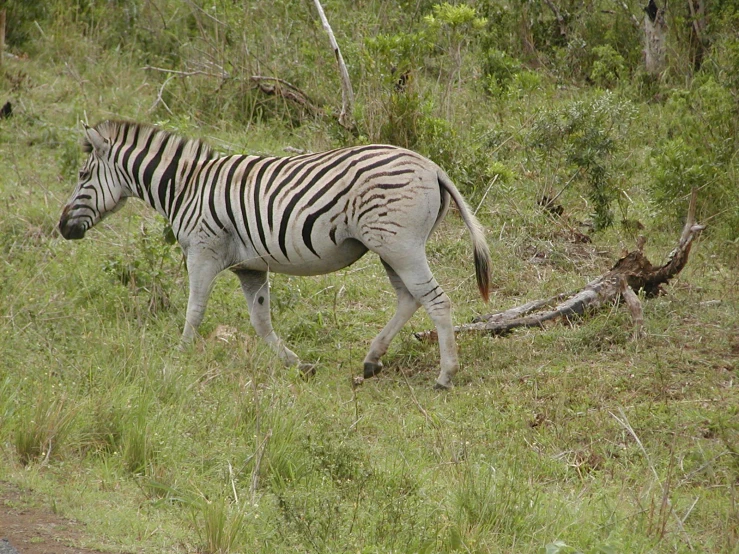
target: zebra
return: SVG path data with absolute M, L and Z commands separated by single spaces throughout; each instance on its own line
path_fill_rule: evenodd
M 254 329 L 287 366 L 302 365 L 298 357 L 276 334 L 271 323 L 268 271 L 299 276 L 327 274 L 349 266 L 371 250 L 378 255 L 398 298 L 395 314 L 372 342 L 362 365 L 365 379 L 382 371 L 382 359 L 395 335 L 422 305 L 435 325 L 439 344 L 441 369 L 435 387 L 450 388 L 459 366 L 450 301 L 430 271 L 425 251 L 426 242 L 454 201 L 471 236 L 477 284 L 484 301 L 489 301 L 491 258 L 482 227 L 447 174 L 432 161 L 412 151 L 395 146 L 371 144 L 285 157 L 242 155 L 219 155 L 203 141 L 181 137 L 151 125 L 110 119 L 91 127 L 85 125 L 83 145 L 88 157 L 80 170 L 77 186 L 62 211 L 58 228 L 64 239 L 82 239 L 90 228 L 122 207 L 130 196 L 144 201 L 167 219 L 185 256 L 190 287 L 181 345 L 191 343 L 203 319 L 213 280 L 226 269 L 238 276 Z

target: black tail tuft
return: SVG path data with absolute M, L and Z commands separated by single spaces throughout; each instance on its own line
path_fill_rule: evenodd
M 478 246 L 474 250 L 474 258 L 476 277 L 479 291 L 483 299 L 486 303 L 489 301 L 489 297 L 491 284 L 490 275 L 490 255 L 486 248 L 482 248 Z

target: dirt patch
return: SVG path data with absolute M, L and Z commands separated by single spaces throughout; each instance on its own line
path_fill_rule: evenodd
M 78 522 L 55 515 L 50 509 L 34 505 L 33 495 L 8 483 L 0 482 L 0 554 L 82 554 L 100 554 L 99 551 L 72 546 L 81 542 L 84 537 L 84 526 Z

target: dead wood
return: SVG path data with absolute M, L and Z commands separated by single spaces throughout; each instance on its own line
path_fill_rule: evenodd
M 645 69 L 650 75 L 659 76 L 664 70 L 666 66 L 666 54 L 667 56 L 666 44 L 667 26 L 665 20 L 665 9 L 659 8 L 653 0 L 649 0 L 649 3 L 645 9 L 644 26 L 644 34 L 645 46 L 644 53 Z
M 268 76 L 253 75 L 249 79 L 255 83 L 261 92 L 268 95 L 272 95 L 280 97 L 296 105 L 305 110 L 314 116 L 319 115 L 323 115 L 323 110 L 314 104 L 307 95 L 297 87 L 282 79 Z
M 550 0 L 543 0 L 554 14 L 557 20 L 559 28 L 560 34 L 562 37 L 567 38 L 567 26 L 565 20 L 557 6 Z
M 353 117 L 354 94 L 349 75 L 337 42 L 322 6 L 320 0 L 313 0 L 325 31 L 328 35 L 332 50 L 337 61 L 338 66 L 342 92 L 342 108 L 339 117 L 339 123 L 346 129 L 351 130 L 355 128 L 355 123 Z
M 247 78 L 252 83 L 264 94 L 281 98 L 297 106 L 313 116 L 320 116 L 325 115 L 323 110 L 314 103 L 305 92 L 289 82 L 281 78 L 261 75 L 253 75 Z M 172 77 L 185 77 L 202 76 L 216 78 L 222 81 L 221 85 L 227 81 L 245 82 L 243 78 L 233 76 L 221 68 L 206 71 L 202 70 L 182 71 L 150 66 L 146 66 L 142 69 L 161 72 L 169 75 L 160 88 L 157 99 L 149 110 L 153 111 L 160 102 L 172 113 L 162 99 L 164 89 Z
M 455 332 L 474 331 L 498 335 L 503 335 L 518 327 L 543 327 L 548 322 L 559 320 L 571 320 L 622 299 L 629 309 L 635 324 L 635 334 L 640 334 L 643 323 L 642 307 L 637 293 L 642 292 L 648 299 L 661 293 L 661 286 L 677 275 L 687 263 L 692 244 L 705 227 L 695 222 L 696 191 L 692 190 L 687 219 L 676 248 L 670 254 L 666 263 L 659 267 L 654 267 L 642 252 L 646 239 L 639 236 L 636 250 L 629 252 L 620 258 L 610 271 L 587 284 L 578 291 L 560 294 L 548 299 L 532 301 L 499 313 L 482 315 L 474 319 L 472 323 L 455 327 Z M 418 340 L 437 340 L 436 331 L 425 331 L 414 334 Z

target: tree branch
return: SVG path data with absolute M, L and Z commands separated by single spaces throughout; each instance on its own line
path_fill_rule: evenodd
M 353 129 L 355 125 L 353 119 L 353 114 L 354 94 L 348 72 L 339 48 L 330 25 L 319 0 L 313 0 L 318 11 L 323 27 L 327 33 L 338 64 L 342 88 L 342 107 L 338 122 L 347 129 Z
M 557 20 L 561 36 L 567 37 L 567 29 L 566 24 L 564 18 L 559 10 L 555 4 L 550 0 L 544 0 L 544 1 L 554 14 Z

